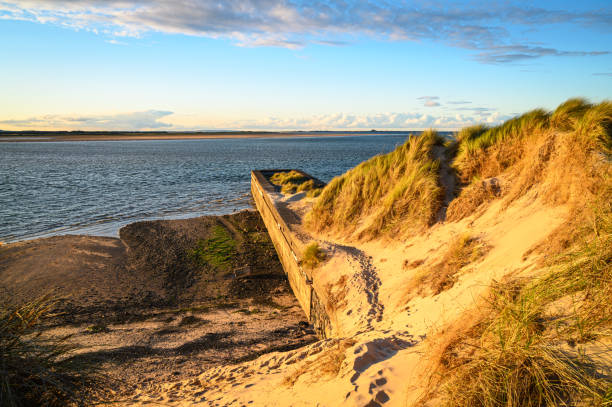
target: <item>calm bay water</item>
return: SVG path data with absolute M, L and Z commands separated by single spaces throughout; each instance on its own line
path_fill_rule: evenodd
M 250 196 L 250 170 L 270 168 L 299 168 L 326 182 L 375 154 L 388 152 L 404 141 L 407 134 L 397 134 L 275 139 L 224 139 L 125 141 L 37 142 L 0 143 L 0 241 L 8 242 L 65 233 L 116 236 L 120 226 L 139 220 L 182 218 L 213 214 L 223 214 L 251 207 Z

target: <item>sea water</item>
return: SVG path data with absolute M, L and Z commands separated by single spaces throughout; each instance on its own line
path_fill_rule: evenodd
M 116 236 L 120 227 L 135 221 L 157 219 L 171 219 L 224 214 L 252 207 L 250 196 L 250 173 L 251 169 L 284 168 L 301 169 L 326 182 L 374 155 L 388 152 L 405 141 L 408 133 L 285 138 L 109 141 L 0 142 L 0 241 L 9 242 L 61 234 L 82 234 Z

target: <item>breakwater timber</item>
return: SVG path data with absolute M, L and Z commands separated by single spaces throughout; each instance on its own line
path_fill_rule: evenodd
M 272 196 L 276 193 L 278 187 L 272 184 L 268 179 L 272 174 L 279 172 L 287 172 L 292 170 L 253 170 L 251 174 L 251 191 L 256 207 L 262 218 L 277 252 L 280 261 L 288 278 L 291 287 L 298 301 L 319 337 L 326 338 L 331 335 L 331 326 L 329 318 L 312 283 L 312 276 L 308 269 L 301 266 L 301 258 L 307 242 L 302 241 L 298 235 L 290 228 L 292 213 L 284 210 L 276 205 Z M 303 171 L 293 169 L 306 177 L 314 180 L 318 183 L 322 183 Z

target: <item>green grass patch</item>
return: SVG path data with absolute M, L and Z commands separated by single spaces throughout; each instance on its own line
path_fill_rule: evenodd
M 190 253 L 191 257 L 200 265 L 209 265 L 222 271 L 229 271 L 233 265 L 233 260 L 237 253 L 237 243 L 233 238 L 228 230 L 222 226 L 218 225 L 212 229 L 211 237 L 207 239 L 199 241 L 196 248 Z
M 326 259 L 326 255 L 324 251 L 319 247 L 318 243 L 312 241 L 306 248 L 302 256 L 301 263 L 303 266 L 309 269 L 313 269 L 315 268 Z
M 87 333 L 95 334 L 98 333 L 105 333 L 110 331 L 108 327 L 104 324 L 95 324 L 88 327 L 87 328 Z

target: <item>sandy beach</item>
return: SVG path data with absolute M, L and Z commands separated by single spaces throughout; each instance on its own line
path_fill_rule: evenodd
M 49 294 L 58 298 L 54 314 L 43 321 L 43 335 L 50 337 L 70 336 L 68 343 L 76 347 L 74 356 L 86 362 L 96 364 L 109 380 L 108 387 L 116 400 L 129 400 L 135 389 L 147 393 L 146 389 L 161 382 L 190 379 L 210 367 L 250 360 L 268 352 L 299 348 L 316 340 L 289 286 L 257 213 L 245 211 L 230 216 L 208 217 L 171 221 L 140 222 L 123 227 L 120 239 L 90 236 L 60 236 L 0 246 L 0 297 L 2 301 L 17 304 Z M 213 270 L 209 267 L 193 266 L 189 256 L 190 248 L 219 228 L 225 229 L 236 243 L 236 257 L 227 268 Z

